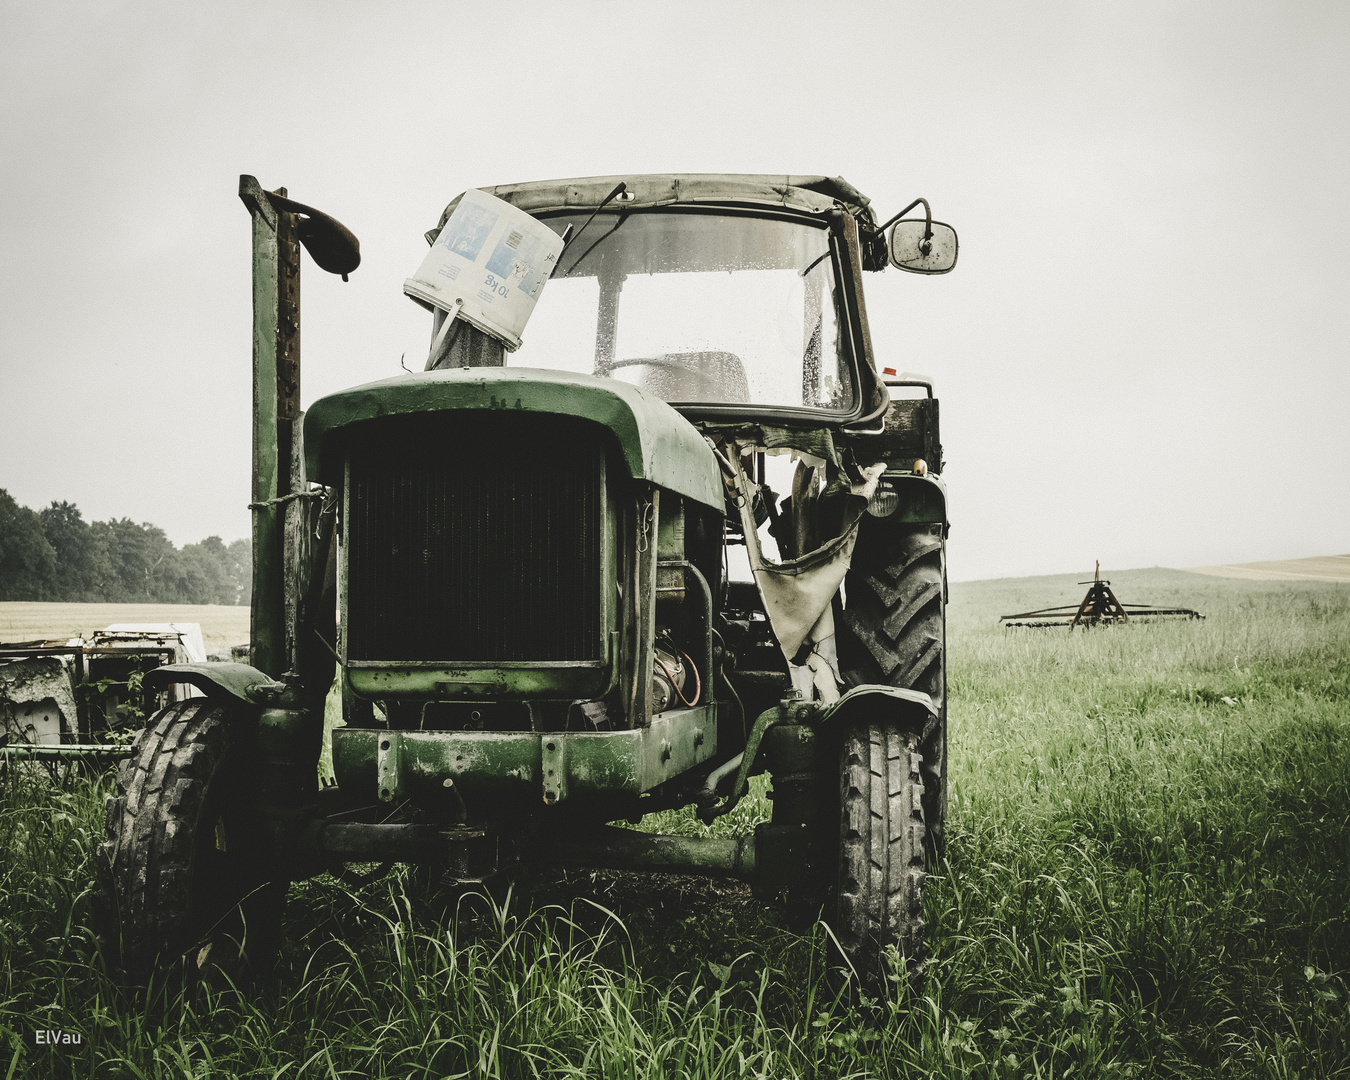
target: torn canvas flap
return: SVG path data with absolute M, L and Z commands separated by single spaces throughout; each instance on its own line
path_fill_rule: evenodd
M 858 523 L 884 469 L 883 462 L 862 471 L 862 483 L 850 485 L 850 497 L 839 534 L 799 558 L 777 562 L 766 559 L 761 547 L 754 516 L 756 486 L 743 469 L 740 452 L 729 455 L 734 469 L 739 508 L 750 565 L 776 639 L 790 665 L 808 661 L 813 653 L 822 657 L 812 669 L 812 680 L 823 676 L 822 667 L 832 671 L 838 666 L 826 662 L 816 647 L 827 638 L 832 653 L 834 630 L 831 603 L 847 573 L 857 536 Z M 816 644 L 804 651 L 808 641 Z

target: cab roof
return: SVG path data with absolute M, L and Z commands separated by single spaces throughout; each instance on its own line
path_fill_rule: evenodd
M 633 197 L 619 204 L 626 208 L 689 204 L 745 204 L 785 208 L 819 214 L 840 205 L 865 227 L 875 228 L 876 223 L 868 198 L 841 177 L 755 174 L 650 174 L 626 176 L 620 175 L 529 182 L 486 187 L 482 190 L 531 214 L 569 209 L 597 208 L 621 181 Z M 425 235 L 432 244 L 460 200 L 458 196 L 446 208 L 435 228 Z

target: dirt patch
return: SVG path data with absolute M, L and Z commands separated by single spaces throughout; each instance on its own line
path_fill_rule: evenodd
M 144 623 L 195 622 L 201 625 L 205 645 L 208 652 L 248 643 L 250 635 L 250 609 L 245 606 L 200 605 L 52 603 L 29 602 L 0 602 L 0 643 L 41 639 L 64 639 L 102 629 L 113 623 Z
M 1297 559 L 1187 568 L 1189 572 L 1214 576 L 1255 580 L 1322 581 L 1339 582 L 1350 582 L 1350 554 Z

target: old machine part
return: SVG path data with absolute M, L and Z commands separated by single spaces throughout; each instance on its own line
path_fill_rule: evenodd
M 1093 581 L 1078 583 L 1088 585 L 1089 589 L 1081 602 L 1075 605 L 1066 605 L 1001 616 L 1000 621 L 1004 626 L 1038 628 L 1066 626 L 1071 630 L 1078 625 L 1086 627 L 1124 623 L 1136 620 L 1150 621 L 1160 617 L 1180 617 L 1194 620 L 1203 619 L 1203 615 L 1194 609 L 1178 607 L 1161 607 L 1138 604 L 1124 604 L 1119 601 L 1110 587 L 1110 582 L 1100 577 L 1100 561 L 1097 561 Z
M 72 760 L 111 761 L 130 754 L 128 739 L 143 717 L 173 701 L 200 693 L 191 687 L 167 687 L 155 692 L 141 685 L 144 674 L 163 664 L 204 661 L 205 655 L 200 627 L 197 623 L 168 624 L 115 624 L 85 637 L 0 644 L 0 757 L 42 760 Z

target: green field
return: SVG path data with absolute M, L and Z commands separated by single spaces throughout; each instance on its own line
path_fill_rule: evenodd
M 523 883 L 500 910 L 480 905 L 442 922 L 402 875 L 353 891 L 326 877 L 295 887 L 287 914 L 289 940 L 274 982 L 242 997 L 207 994 L 140 1007 L 119 997 L 89 943 L 88 900 L 106 782 L 47 785 L 9 777 L 0 816 L 0 1076 L 515 1077 L 1350 1077 L 1350 585 L 1236 581 L 1155 569 L 1110 575 L 1122 601 L 1195 606 L 1208 618 L 1083 632 L 999 629 L 997 615 L 1079 599 L 1078 575 L 953 585 L 949 617 L 952 796 L 948 859 L 927 890 L 933 958 L 921 987 L 897 979 L 886 1001 L 839 1001 L 823 973 L 823 930 L 794 935 L 738 886 L 594 873 Z M 718 827 L 745 828 L 768 808 L 761 789 Z M 79 1046 L 35 1046 L 39 1028 L 81 1034 Z M 661 827 L 700 829 L 687 815 Z

